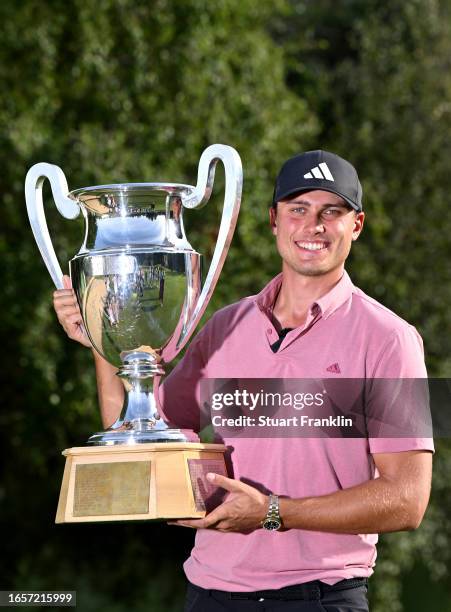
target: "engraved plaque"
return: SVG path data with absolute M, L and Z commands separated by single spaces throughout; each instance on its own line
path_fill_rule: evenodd
M 225 494 L 224 490 L 217 487 L 209 482 L 206 478 L 206 474 L 210 472 L 216 473 L 227 476 L 225 465 L 223 460 L 205 459 L 188 459 L 188 465 L 194 496 L 195 505 L 197 511 L 210 511 L 222 502 L 222 499 Z
M 150 461 L 131 461 L 125 462 L 81 464 L 76 466 L 74 495 L 73 516 L 87 516 L 143 514 L 149 513 L 150 474 L 151 476 Z

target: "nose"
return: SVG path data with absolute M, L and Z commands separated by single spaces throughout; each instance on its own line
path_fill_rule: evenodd
M 304 228 L 305 232 L 311 235 L 315 235 L 320 234 L 325 232 L 325 228 L 320 216 L 312 212 L 312 213 L 306 215 L 305 219 Z

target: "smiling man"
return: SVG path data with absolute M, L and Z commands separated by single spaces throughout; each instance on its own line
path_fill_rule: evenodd
M 433 444 L 430 438 L 347 438 L 293 437 L 223 437 L 228 446 L 233 478 L 210 474 L 211 481 L 229 492 L 224 502 L 202 519 L 176 521 L 178 525 L 197 529 L 195 546 L 184 568 L 189 581 L 185 612 L 245 611 L 362 612 L 367 611 L 367 578 L 373 573 L 378 533 L 414 529 L 420 524 L 429 499 Z M 327 151 L 308 151 L 285 162 L 278 176 L 270 211 L 270 223 L 282 262 L 282 272 L 257 295 L 248 297 L 217 312 L 202 329 L 160 390 L 161 410 L 168 420 L 181 427 L 199 430 L 200 388 L 203 378 L 272 379 L 393 379 L 426 377 L 421 338 L 409 324 L 354 286 L 344 268 L 351 247 L 363 229 L 362 190 L 355 168 L 345 160 Z M 111 424 L 120 412 L 122 388 L 110 365 L 95 355 L 100 401 L 105 426 Z M 80 319 L 71 289 L 55 292 L 55 311 L 69 336 L 81 342 Z

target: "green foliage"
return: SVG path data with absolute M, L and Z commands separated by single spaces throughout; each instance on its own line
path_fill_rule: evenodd
M 245 178 L 242 209 L 232 248 L 208 313 L 260 288 L 281 267 L 266 223 L 274 176 L 283 159 L 303 149 L 327 147 L 354 161 L 363 180 L 367 224 L 350 260 L 351 274 L 357 285 L 417 326 L 424 338 L 430 375 L 450 376 L 451 362 L 447 330 L 451 327 L 450 215 L 447 201 L 451 180 L 447 167 L 451 121 L 451 24 L 447 0 L 395 0 L 387 4 L 371 0 L 223 0 L 214 4 L 201 0 L 77 0 L 40 2 L 4 0 L 0 5 L 2 36 L 0 44 L 0 128 L 2 220 L 0 227 L 1 286 L 0 301 L 5 405 L 0 414 L 2 466 L 0 493 L 4 538 L 2 588 L 78 588 L 80 609 L 178 610 L 183 590 L 181 563 L 191 544 L 190 534 L 156 525 L 60 526 L 52 525 L 63 463 L 59 450 L 82 443 L 98 426 L 94 373 L 89 352 L 66 340 L 51 309 L 51 283 L 38 254 L 25 213 L 23 182 L 27 169 L 38 160 L 56 163 L 64 169 L 71 188 L 109 182 L 154 180 L 195 183 L 199 156 L 205 146 L 217 141 L 235 146 L 243 159 Z M 432 503 L 420 531 L 382 537 L 376 577 L 372 582 L 373 611 L 423 610 L 420 581 L 435 585 L 427 607 L 443 612 L 449 600 L 450 523 L 448 475 L 451 467 L 450 445 L 442 441 L 436 454 Z M 186 214 L 187 233 L 194 247 L 208 256 L 214 248 L 224 179 L 218 168 L 215 196 L 205 210 Z M 60 260 L 67 263 L 82 242 L 82 221 L 68 223 L 57 214 L 47 192 L 49 225 Z M 130 584 L 138 585 L 130 601 Z

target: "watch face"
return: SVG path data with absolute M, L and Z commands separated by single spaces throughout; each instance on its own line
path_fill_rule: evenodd
M 266 519 L 263 523 L 263 527 L 267 530 L 277 530 L 281 527 L 281 523 L 279 520 L 275 519 Z

